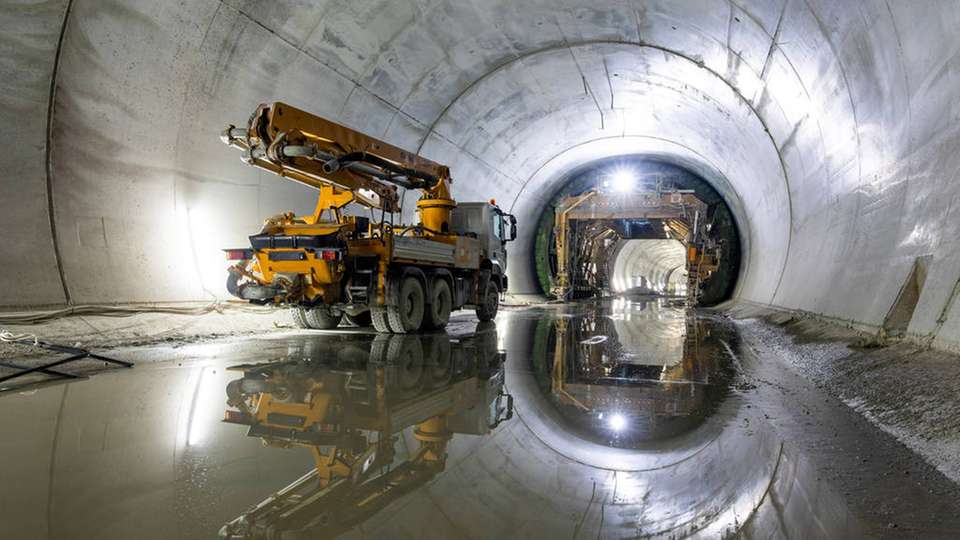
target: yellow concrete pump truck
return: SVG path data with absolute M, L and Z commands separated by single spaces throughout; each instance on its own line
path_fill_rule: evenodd
M 230 294 L 253 303 L 290 306 L 295 323 L 304 328 L 331 329 L 344 319 L 352 326 L 373 325 L 380 333 L 403 333 L 444 328 L 453 310 L 472 305 L 481 321 L 494 319 L 502 293 L 506 291 L 506 243 L 516 238 L 516 218 L 497 207 L 495 203 L 458 203 L 451 198 L 449 168 L 341 125 L 282 103 L 259 105 L 245 128 L 230 126 L 221 134 L 224 143 L 243 151 L 244 162 L 320 190 L 314 213 L 298 217 L 289 212 L 267 219 L 261 232 L 250 237 L 250 248 L 226 249 L 228 259 L 237 261 L 229 270 L 227 285 Z M 398 187 L 422 192 L 416 205 L 420 223 L 408 226 L 393 224 L 393 216 L 402 210 Z M 369 216 L 347 215 L 347 205 L 369 212 Z

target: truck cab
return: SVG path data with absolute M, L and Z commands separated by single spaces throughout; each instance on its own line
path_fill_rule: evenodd
M 512 215 L 505 213 L 492 202 L 476 202 L 460 203 L 451 211 L 451 228 L 454 233 L 464 235 L 475 235 L 480 245 L 481 255 L 485 262 L 489 262 L 491 273 L 496 276 L 505 276 L 507 265 L 506 243 L 515 239 L 517 234 L 516 218 Z M 505 281 L 500 291 L 506 291 Z

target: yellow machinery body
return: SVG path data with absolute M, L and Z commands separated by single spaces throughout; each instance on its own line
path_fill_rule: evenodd
M 406 333 L 423 322 L 401 320 L 399 312 L 391 319 L 387 311 L 396 309 L 405 286 L 403 280 L 412 275 L 419 281 L 424 304 L 450 303 L 448 311 L 467 304 L 489 308 L 491 286 L 497 295 L 505 291 L 505 224 L 509 219 L 515 236 L 515 219 L 492 205 L 481 210 L 493 217 L 480 224 L 488 230 L 466 230 L 454 226 L 453 212 L 470 212 L 478 203 L 459 204 L 451 197 L 449 168 L 346 127 L 281 103 L 259 106 L 246 128 L 227 127 L 222 137 L 226 144 L 242 150 L 244 162 L 320 190 L 312 215 L 281 214 L 268 219 L 260 233 L 250 237 L 252 249 L 226 250 L 237 263 L 231 268 L 227 286 L 233 295 L 256 303 L 286 305 L 303 310 L 324 308 L 325 321 L 335 323 L 343 313 L 351 316 L 370 310 L 378 330 Z M 395 225 L 392 216 L 401 210 L 397 187 L 420 190 L 421 196 L 416 205 L 419 223 L 411 226 Z M 446 324 L 442 309 L 427 326 L 436 327 Z M 369 216 L 348 215 L 348 205 L 369 212 Z M 391 286 L 397 288 L 393 298 L 390 294 Z M 435 291 L 437 280 L 445 282 Z M 502 266 L 491 262 L 502 259 Z
M 373 342 L 349 340 L 328 345 L 337 349 L 313 349 L 314 361 L 243 365 L 232 368 L 245 374 L 227 385 L 228 407 L 223 421 L 248 427 L 247 435 L 260 438 L 268 447 L 309 449 L 314 459 L 314 468 L 300 479 L 272 495 L 223 528 L 222 538 L 274 538 L 277 531 L 318 527 L 318 533 L 332 533 L 370 515 L 444 470 L 448 443 L 456 433 L 483 435 L 513 416 L 512 398 L 504 392 L 503 354 L 497 351 L 495 332 L 451 341 L 444 333 L 428 336 L 376 336 Z M 407 456 L 396 452 L 400 432 L 410 428 L 417 445 Z

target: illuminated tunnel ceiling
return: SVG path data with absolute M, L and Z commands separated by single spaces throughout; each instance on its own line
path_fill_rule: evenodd
M 879 325 L 918 255 L 934 255 L 911 331 L 933 331 L 957 280 L 958 220 L 949 218 L 957 194 L 958 58 L 960 13 L 951 2 L 891 2 L 815 0 L 733 1 L 371 1 L 367 2 L 75 0 L 3 2 L 0 130 L 7 144 L 0 161 L 5 178 L 0 191 L 6 252 L 0 306 L 194 300 L 224 295 L 221 248 L 242 244 L 267 215 L 312 208 L 310 191 L 246 166 L 216 136 L 227 123 L 243 123 L 258 103 L 282 99 L 450 165 L 457 199 L 496 199 L 520 219 L 522 238 L 511 247 L 510 272 L 513 292 L 534 292 L 536 285 L 529 259 L 535 218 L 569 172 L 604 157 L 633 154 L 660 157 L 703 175 L 729 201 L 743 234 L 744 256 L 737 297 Z M 960 318 L 950 311 L 939 336 L 949 345 L 960 335 Z

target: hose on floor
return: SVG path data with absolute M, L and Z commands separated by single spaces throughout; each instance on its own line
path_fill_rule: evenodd
M 118 305 L 114 306 L 98 305 L 85 305 L 73 306 L 57 310 L 38 312 L 0 314 L 0 324 L 17 325 L 34 325 L 46 323 L 57 319 L 74 316 L 128 317 L 145 313 L 155 313 L 194 316 L 204 315 L 213 312 L 223 313 L 229 311 L 263 314 L 272 312 L 275 308 L 269 307 L 257 307 L 244 303 L 227 303 L 215 301 L 205 305 L 193 307 L 179 306 L 139 305 Z M 15 334 L 2 330 L 2 335 L 17 336 Z M 11 339 L 1 339 L 6 342 Z
M 25 333 L 17 333 L 11 332 L 4 328 L 0 328 L 0 342 L 14 343 L 29 340 L 33 341 L 34 345 L 38 345 L 39 339 L 35 334 Z

